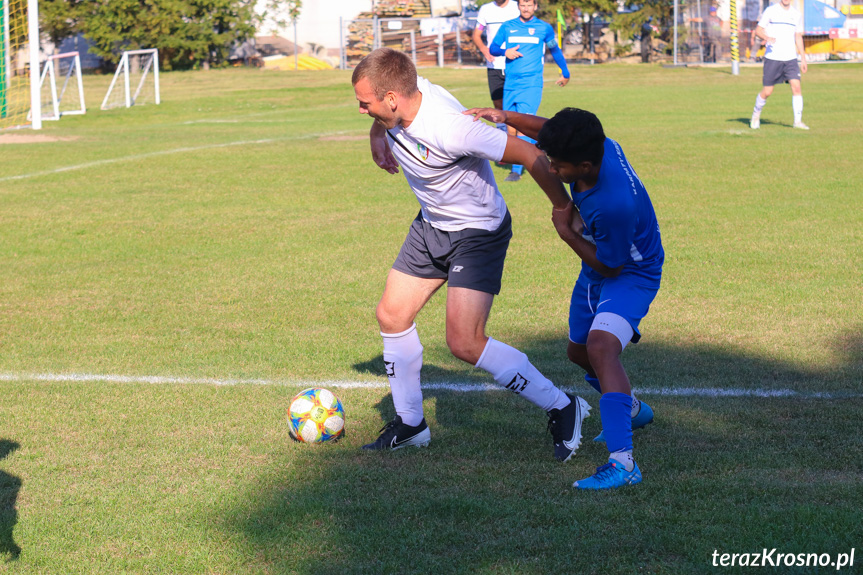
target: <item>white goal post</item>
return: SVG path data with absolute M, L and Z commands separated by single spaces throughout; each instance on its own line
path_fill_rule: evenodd
M 39 60 L 40 40 L 38 0 L 3 0 L 0 4 L 0 129 L 28 127 L 39 130 L 42 126 L 39 85 Z
M 138 103 L 146 103 L 140 98 L 152 96 L 155 104 L 160 104 L 158 49 L 144 49 L 138 50 L 124 51 L 114 76 L 101 106 L 102 110 L 123 106 L 128 108 Z M 132 80 L 133 76 L 135 80 L 134 87 Z
M 79 52 L 75 51 L 50 56 L 46 59 L 39 82 L 43 120 L 59 120 L 62 115 L 72 115 L 85 114 L 86 110 Z M 73 90 L 77 89 L 77 99 L 71 93 L 64 99 L 74 76 L 74 86 Z M 58 93 L 58 75 L 62 75 L 63 82 Z

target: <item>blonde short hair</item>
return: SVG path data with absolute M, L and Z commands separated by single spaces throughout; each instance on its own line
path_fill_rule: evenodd
M 376 98 L 381 101 L 390 90 L 403 96 L 411 96 L 417 92 L 417 72 L 413 63 L 407 54 L 388 48 L 380 48 L 373 51 L 358 64 L 352 73 L 352 84 L 355 85 L 364 78 L 368 79 Z

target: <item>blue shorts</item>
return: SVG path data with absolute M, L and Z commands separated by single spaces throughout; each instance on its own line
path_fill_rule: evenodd
M 514 111 L 520 113 L 535 115 L 539 108 L 542 96 L 542 88 L 531 88 L 509 89 L 504 85 L 503 98 L 503 109 L 507 111 Z
M 640 321 L 646 314 L 659 289 L 659 282 L 653 283 L 625 274 L 612 278 L 605 278 L 598 282 L 590 279 L 582 272 L 579 276 L 573 290 L 570 306 L 569 321 L 569 338 L 573 343 L 585 345 L 594 317 L 600 312 L 616 314 L 627 320 L 633 330 L 632 343 L 637 343 L 641 336 L 638 327 Z

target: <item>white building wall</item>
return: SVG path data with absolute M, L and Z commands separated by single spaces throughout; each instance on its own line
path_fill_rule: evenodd
M 296 24 L 296 35 L 297 43 L 302 50 L 306 50 L 311 42 L 329 49 L 338 49 L 340 44 L 340 18 L 347 20 L 354 19 L 362 12 L 371 12 L 373 5 L 373 0 L 304 0 Z M 267 18 L 258 31 L 258 35 L 277 35 L 294 42 L 294 29 L 285 11 L 276 18 Z M 258 0 L 256 7 L 257 13 L 264 13 L 266 0 Z M 287 26 L 279 27 L 274 21 L 280 19 L 288 22 Z

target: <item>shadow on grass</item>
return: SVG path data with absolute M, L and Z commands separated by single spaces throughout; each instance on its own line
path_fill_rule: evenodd
M 767 119 L 761 118 L 760 123 L 761 127 L 768 126 L 782 126 L 786 127 L 791 128 L 791 125 L 783 122 L 775 122 Z M 729 122 L 739 123 L 743 124 L 747 127 L 749 127 L 751 119 L 749 116 L 745 118 L 739 118 L 726 120 Z
M 563 465 L 553 461 L 543 413 L 519 398 L 504 392 L 466 394 L 433 388 L 424 392 L 433 438 L 430 448 L 381 453 L 361 452 L 358 446 L 374 437 L 352 437 L 332 446 L 286 446 L 282 462 L 260 473 L 258 487 L 243 508 L 232 510 L 227 524 L 238 531 L 248 552 L 267 572 L 306 575 L 332 573 L 511 573 L 544 575 L 548 573 L 696 573 L 710 571 L 712 553 L 758 551 L 779 547 L 786 552 L 839 553 L 854 548 L 863 532 L 859 522 L 863 465 L 858 457 L 863 441 L 855 430 L 863 404 L 859 385 L 863 377 L 863 338 L 860 329 L 836 339 L 834 366 L 818 370 L 705 346 L 680 347 L 644 343 L 627 350 L 624 360 L 631 377 L 643 388 L 676 387 L 793 390 L 801 396 L 768 398 L 644 395 L 658 413 L 654 424 L 634 437 L 645 480 L 642 485 L 609 493 L 576 493 L 569 486 L 605 460 L 604 446 L 586 440 L 573 460 Z M 529 354 L 538 368 L 566 387 L 577 388 L 595 407 L 599 396 L 581 381 L 580 370 L 561 358 L 566 340 L 551 338 L 511 343 Z M 468 371 L 425 366 L 425 382 L 465 382 Z M 389 394 L 374 406 L 386 422 L 393 414 Z M 379 357 L 355 366 L 362 373 L 381 373 Z M 585 423 L 586 438 L 599 431 L 599 416 Z M 356 422 L 365 434 L 379 422 Z M 827 391 L 836 395 L 813 400 L 815 393 Z M 492 381 L 481 372 L 477 380 Z
M 17 522 L 16 502 L 22 483 L 21 479 L 0 469 L 0 555 L 8 555 L 8 561 L 16 561 L 19 557 L 22 549 L 14 542 L 13 529 Z M 19 443 L 6 439 L 0 439 L 0 461 L 20 447 Z
M 673 346 L 648 340 L 627 347 L 621 358 L 635 389 L 680 388 L 721 388 L 762 390 L 766 391 L 791 390 L 803 393 L 861 393 L 858 385 L 863 379 L 863 323 L 858 329 L 836 336 L 830 350 L 834 360 L 829 368 L 806 367 L 756 356 L 747 356 L 731 348 L 721 348 L 706 344 L 694 344 L 687 347 Z M 583 381 L 583 371 L 566 358 L 567 338 L 541 338 L 506 342 L 527 354 L 533 364 L 560 387 L 589 395 L 593 390 Z M 494 383 L 489 374 L 452 358 L 444 346 L 435 347 L 426 345 L 422 377 L 423 383 Z M 354 365 L 356 373 L 375 375 L 386 381 L 382 354 Z M 428 358 L 444 358 L 452 361 L 449 367 L 440 366 Z

